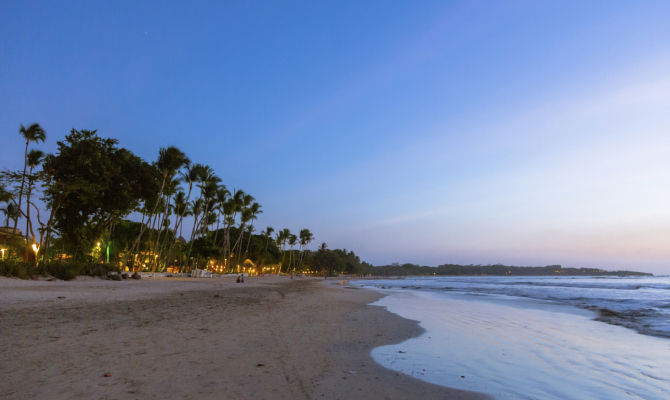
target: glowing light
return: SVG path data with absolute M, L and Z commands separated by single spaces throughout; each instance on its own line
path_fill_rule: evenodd
M 5 253 L 6 249 L 5 248 L 1 248 L 0 251 L 0 252 L 2 256 L 2 260 L 4 260 Z
M 35 243 L 32 244 L 32 249 L 36 255 L 39 251 L 39 246 Z

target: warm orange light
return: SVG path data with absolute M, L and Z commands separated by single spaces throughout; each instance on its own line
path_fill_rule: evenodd
M 32 249 L 36 255 L 39 251 L 39 246 L 35 243 L 32 244 Z

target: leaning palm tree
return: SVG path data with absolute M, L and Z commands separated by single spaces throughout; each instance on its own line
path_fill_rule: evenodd
M 166 255 L 164 266 L 168 267 L 171 259 L 172 251 L 174 247 L 176 241 L 176 237 L 177 233 L 181 226 L 181 223 L 189 205 L 189 203 L 186 198 L 186 195 L 182 189 L 181 191 L 181 187 L 176 193 L 174 197 L 173 214 L 174 212 L 175 218 L 174 227 L 172 231 L 168 240 Z
M 194 215 L 190 213 L 192 203 L 190 199 L 194 185 L 207 167 L 201 164 L 197 163 L 192 165 L 187 164 L 181 174 L 181 180 L 188 183 L 188 190 L 183 203 L 183 207 L 178 207 L 178 211 L 175 212 L 176 218 L 175 228 L 172 235 L 172 244 L 168 250 L 167 260 L 171 259 L 170 258 L 172 248 L 176 242 L 177 236 L 177 227 L 179 228 L 180 236 L 182 236 L 183 220 L 185 216 Z
M 20 124 L 19 134 L 26 140 L 24 155 L 24 167 L 22 181 L 18 197 L 18 210 L 21 210 L 22 201 L 28 164 L 28 147 L 31 142 L 37 143 L 38 142 L 44 142 L 46 138 L 46 133 L 42 127 L 38 123 L 33 123 L 27 128 Z M 16 233 L 16 230 L 18 222 L 18 215 L 14 219 L 13 233 Z
M 254 197 L 246 193 L 241 200 L 241 214 L 240 221 L 239 234 L 235 244 L 232 249 L 232 251 L 239 255 L 242 251 L 242 241 L 245 227 L 247 222 L 251 220 L 252 213 L 251 206 L 254 200 Z
M 179 169 L 186 165 L 190 165 L 190 162 L 186 155 L 180 150 L 172 145 L 168 147 L 159 149 L 159 157 L 156 166 L 162 177 L 162 181 L 159 192 L 158 192 L 152 209 L 150 213 L 150 217 L 155 215 L 164 191 L 166 182 L 172 180 Z M 132 253 L 139 245 L 143 235 L 148 226 L 148 220 L 147 224 L 142 226 L 138 235 L 134 243 L 130 253 Z
M 216 192 L 213 209 L 217 215 L 217 225 L 215 230 L 214 243 L 215 246 L 218 245 L 218 238 L 220 227 L 220 222 L 225 219 L 225 213 L 226 203 L 230 196 L 230 192 L 224 185 L 220 185 Z
M 187 254 L 187 260 L 189 260 L 194 240 L 199 234 L 206 235 L 210 218 L 210 210 L 211 204 L 216 195 L 221 179 L 215 175 L 211 167 L 205 166 L 202 171 L 198 179 L 200 192 L 200 196 L 198 200 L 201 202 L 201 208 L 197 210 L 202 212 L 201 217 L 199 213 L 194 213 L 194 222 Z
M 199 227 L 200 219 L 200 212 L 205 211 L 201 214 L 206 216 L 207 208 L 207 195 L 213 195 L 212 190 L 217 190 L 213 188 L 214 183 L 218 183 L 220 179 L 216 177 L 212 168 L 208 166 L 204 165 L 198 169 L 196 178 L 197 186 L 200 192 L 198 201 L 205 206 L 198 209 L 199 213 L 194 214 L 194 223 L 191 235 L 191 240 L 195 238 L 195 235 Z
M 232 251 L 230 236 L 230 229 L 235 223 L 237 214 L 242 211 L 245 194 L 242 190 L 234 190 L 232 195 L 224 205 L 224 227 L 225 233 L 223 249 L 224 247 L 224 256 L 226 260 L 230 260 Z
M 263 213 L 260 204 L 254 201 L 249 208 L 249 217 L 251 222 L 249 228 L 249 233 L 247 243 L 244 254 L 247 255 L 249 247 L 253 230 L 254 230 L 253 223 L 257 219 L 259 214 Z

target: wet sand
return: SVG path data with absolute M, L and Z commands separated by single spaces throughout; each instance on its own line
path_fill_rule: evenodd
M 148 279 L 121 282 L 86 279 L 69 282 L 22 281 L 0 277 L 0 398 L 8 399 L 287 399 L 478 399 L 486 396 L 429 384 L 384 368 L 372 360 L 369 353 L 373 347 L 399 342 L 422 333 L 417 323 L 397 316 L 380 307 L 367 305 L 381 296 L 371 291 L 336 285 L 331 281 L 277 277 L 248 278 L 246 284 L 236 284 L 233 277 L 207 279 Z

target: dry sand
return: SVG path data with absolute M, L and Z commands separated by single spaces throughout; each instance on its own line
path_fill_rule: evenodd
M 290 280 L 284 277 L 247 278 L 246 284 L 236 284 L 233 277 L 208 279 L 149 279 L 121 282 L 87 279 L 66 282 L 24 281 L 0 277 L 0 399 L 406 399 L 477 399 L 485 396 L 429 384 L 384 368 L 373 361 L 369 354 L 372 347 L 402 341 L 421 332 L 416 322 L 403 319 L 379 307 L 366 305 L 380 297 L 375 292 L 314 280 Z

